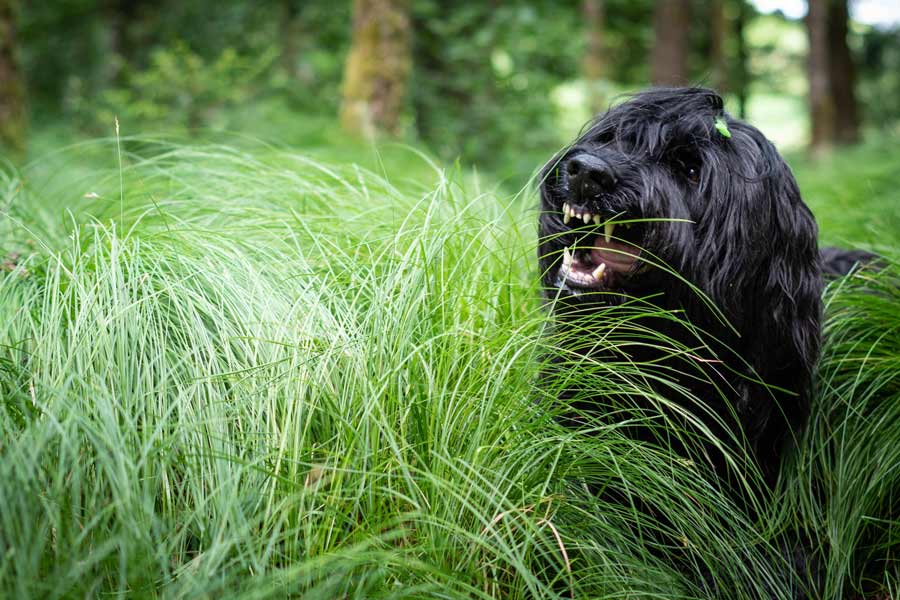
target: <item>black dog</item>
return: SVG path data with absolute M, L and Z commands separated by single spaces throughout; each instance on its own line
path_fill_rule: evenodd
M 724 113 L 722 99 L 709 89 L 654 89 L 634 96 L 599 116 L 584 134 L 547 164 L 542 173 L 539 258 L 543 286 L 561 338 L 571 351 L 600 361 L 621 359 L 661 369 L 657 392 L 697 416 L 724 445 L 701 441 L 699 453 L 677 443 L 674 449 L 705 461 L 721 481 L 732 482 L 753 471 L 726 459 L 723 447 L 751 460 L 769 489 L 775 482 L 783 455 L 808 418 L 821 339 L 823 273 L 844 274 L 858 261 L 872 259 L 872 254 L 831 249 L 818 252 L 816 220 L 802 200 L 793 175 L 772 144 L 757 129 Z M 688 351 L 672 352 L 640 336 L 604 346 L 590 339 L 591 321 L 601 321 L 612 309 L 642 304 L 654 307 L 645 325 Z M 585 387 L 565 391 L 577 413 L 609 411 L 610 392 L 594 394 Z M 633 410 L 659 410 L 634 398 Z M 658 435 L 638 428 L 631 433 L 648 439 Z
M 600 361 L 619 359 L 660 368 L 676 384 L 662 386 L 663 377 L 655 378 L 660 394 L 697 415 L 717 438 L 732 440 L 725 447 L 751 459 L 769 485 L 775 481 L 783 450 L 808 416 L 814 371 L 819 354 L 823 280 L 815 219 L 802 201 L 795 180 L 772 144 L 756 129 L 725 114 L 721 97 L 705 89 L 659 89 L 637 94 L 597 118 L 582 136 L 548 163 L 542 172 L 539 259 L 543 285 L 566 350 Z M 591 338 L 591 323 L 608 317 L 611 307 L 651 304 L 659 316 L 644 317 L 646 327 L 690 351 L 673 352 L 640 338 L 598 346 Z M 595 395 L 583 385 L 563 391 L 576 416 L 564 418 L 571 424 L 589 413 L 622 415 L 607 391 Z M 727 482 L 741 476 L 711 438 L 697 453 L 676 441 L 673 450 L 706 460 L 718 478 Z M 630 410 L 652 412 L 653 406 L 639 397 L 630 399 Z M 632 427 L 631 434 L 651 440 L 656 434 L 648 428 Z
M 597 118 L 586 132 L 545 167 L 542 177 L 539 257 L 544 286 L 564 329 L 567 314 L 591 312 L 592 308 L 650 297 L 654 306 L 683 314 L 683 321 L 665 320 L 657 324 L 664 334 L 698 351 L 691 356 L 709 372 L 708 377 L 686 376 L 681 386 L 706 405 L 710 429 L 725 436 L 732 434 L 722 422 L 732 420 L 748 452 L 769 484 L 774 481 L 785 445 L 802 426 L 809 412 L 813 373 L 819 355 L 823 281 L 815 219 L 802 201 L 793 175 L 771 143 L 756 129 L 723 113 L 723 100 L 711 90 L 689 88 L 652 90 L 636 95 Z M 659 360 L 650 346 L 635 343 L 627 358 L 642 362 Z M 714 467 L 726 478 L 724 458 L 713 458 Z

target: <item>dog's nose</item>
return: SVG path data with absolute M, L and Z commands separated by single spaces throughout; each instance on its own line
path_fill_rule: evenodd
M 616 187 L 617 179 L 610 165 L 601 159 L 586 153 L 581 153 L 573 156 L 568 160 L 565 167 L 569 180 L 569 187 L 572 194 L 576 196 L 579 201 L 586 201 L 595 198 L 605 192 L 610 192 Z

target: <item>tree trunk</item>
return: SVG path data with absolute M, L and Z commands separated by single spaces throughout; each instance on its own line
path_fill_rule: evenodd
M 856 143 L 859 139 L 860 118 L 855 93 L 855 66 L 847 43 L 848 23 L 849 18 L 847 0 L 810 0 L 807 21 L 810 43 L 809 66 L 811 136 L 810 148 L 815 155 L 825 152 L 833 145 Z
M 734 24 L 734 33 L 737 49 L 737 55 L 735 67 L 734 87 L 738 100 L 738 110 L 739 118 L 747 119 L 747 106 L 750 77 L 748 66 L 748 54 L 744 32 L 747 16 L 746 0 L 737 0 L 737 12 Z
M 856 72 L 847 41 L 849 15 L 848 11 L 847 0 L 831 0 L 829 4 L 828 27 L 828 40 L 829 72 L 834 111 L 834 133 L 836 142 L 842 144 L 851 144 L 859 141 L 859 113 L 855 93 Z
M 710 58 L 712 87 L 721 94 L 728 91 L 727 62 L 726 64 L 725 49 L 726 23 L 724 11 L 724 0 L 711 0 L 710 9 Z
M 690 0 L 657 0 L 654 13 L 654 31 L 655 41 L 651 52 L 652 82 L 656 85 L 685 85 L 689 84 L 688 59 L 688 34 L 690 27 Z
M 15 153 L 22 153 L 25 147 L 26 113 L 25 84 L 17 58 L 16 35 L 16 11 L 15 0 L 0 0 L 0 145 Z
M 410 28 L 406 2 L 402 0 L 354 0 L 352 43 L 345 67 L 341 116 L 342 125 L 348 131 L 371 139 L 381 133 L 398 135 L 400 127 L 400 117 L 404 102 L 411 64 L 410 51 Z
M 596 114 L 605 109 L 606 101 L 603 85 L 603 80 L 605 76 L 605 55 L 603 33 L 605 16 L 603 0 L 583 0 L 582 8 L 585 21 L 586 46 L 583 63 L 583 72 L 588 91 L 588 104 L 592 114 Z
M 295 81 L 299 79 L 297 64 L 299 52 L 298 41 L 302 34 L 299 21 L 298 9 L 292 0 L 282 0 L 280 7 L 281 24 L 279 29 L 281 38 L 281 45 L 280 62 L 290 80 Z
M 834 142 L 835 109 L 832 94 L 829 60 L 829 49 L 828 4 L 830 0 L 809 0 L 806 21 L 809 39 L 809 54 L 808 63 L 810 120 L 811 132 L 810 147 L 813 153 L 820 154 L 827 151 Z

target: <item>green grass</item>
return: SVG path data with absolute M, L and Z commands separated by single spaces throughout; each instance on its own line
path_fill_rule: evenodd
M 819 223 L 820 236 L 824 244 L 866 247 L 887 252 L 896 247 L 900 236 L 900 176 L 897 166 L 900 155 L 897 150 L 897 134 L 888 127 L 879 132 L 871 131 L 869 143 L 835 152 L 832 156 L 817 160 L 798 155 L 790 158 L 804 199 L 812 208 Z
M 869 273 L 835 285 L 818 414 L 771 510 L 757 523 L 748 522 L 701 468 L 630 440 L 613 425 L 598 425 L 590 436 L 561 428 L 553 421 L 553 385 L 538 386 L 539 358 L 556 349 L 537 297 L 533 197 L 499 197 L 460 172 L 409 178 L 405 162 L 368 171 L 260 146 L 252 150 L 125 139 L 120 172 L 115 142 L 83 145 L 0 180 L 0 250 L 20 255 L 0 275 L 0 596 L 64 598 L 92 596 L 270 598 L 401 597 L 480 598 L 676 598 L 709 596 L 664 559 L 658 546 L 675 543 L 687 564 L 712 577 L 722 598 L 788 597 L 792 585 L 776 550 L 781 532 L 805 525 L 818 543 L 829 544 L 828 590 L 847 592 L 871 577 L 879 590 L 897 590 L 897 564 L 881 562 L 897 549 L 898 428 L 898 289 Z M 642 365 L 573 361 L 569 372 L 594 388 L 645 394 Z M 598 343 L 614 346 L 623 328 L 640 328 L 640 311 L 615 317 Z M 823 201 L 816 212 L 837 224 L 840 211 Z M 861 220 L 832 239 L 868 232 Z M 591 490 L 610 490 L 628 502 L 609 502 Z M 650 519 L 639 506 L 665 511 L 665 520 Z M 645 331 L 648 343 L 672 344 Z M 812 180 L 815 164 L 797 170 Z
M 829 319 L 825 331 L 829 341 L 821 365 L 821 391 L 815 419 L 800 453 L 802 468 L 801 485 L 820 486 L 817 504 L 807 497 L 800 511 L 803 521 L 813 524 L 830 550 L 827 563 L 829 579 L 824 597 L 847 597 L 851 581 L 862 579 L 869 590 L 880 587 L 896 599 L 900 573 L 900 508 L 898 492 L 900 484 L 900 429 L 897 418 L 900 395 L 900 318 L 900 282 L 895 271 L 888 277 L 862 272 L 848 280 L 835 283 L 828 296 Z

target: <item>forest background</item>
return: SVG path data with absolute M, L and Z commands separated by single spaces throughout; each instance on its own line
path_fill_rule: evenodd
M 808 19 L 790 19 L 779 9 L 764 15 L 752 2 L 737 0 L 510 2 L 412 0 L 408 2 L 338 2 L 274 0 L 259 2 L 69 0 L 26 2 L 2 0 L 0 12 L 4 41 L 0 55 L 0 114 L 5 115 L 0 136 L 7 146 L 37 156 L 66 139 L 111 134 L 115 116 L 126 133 L 240 132 L 261 139 L 314 150 L 346 146 L 352 135 L 388 137 L 419 145 L 446 163 L 459 159 L 518 186 L 560 145 L 571 139 L 588 118 L 623 93 L 654 84 L 696 84 L 714 87 L 728 97 L 728 110 L 753 121 L 784 150 L 858 142 L 860 126 L 892 124 L 900 115 L 900 26 L 887 3 L 857 2 L 880 22 L 851 20 L 848 2 L 812 2 Z M 783 6 L 796 18 L 797 2 Z

